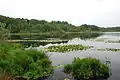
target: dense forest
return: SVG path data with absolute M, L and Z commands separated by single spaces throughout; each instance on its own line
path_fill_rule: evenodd
M 98 31 L 120 31 L 120 27 L 116 27 L 102 28 L 95 25 L 90 25 L 84 24 L 80 26 L 76 26 L 71 24 L 66 21 L 53 21 L 49 22 L 44 20 L 38 20 L 34 19 L 28 20 L 30 19 L 17 18 L 13 18 L 0 15 L 0 31 L 3 31 L 11 33 L 45 33 L 43 32 L 48 33 L 46 32 L 54 33 L 58 34 L 68 32 L 88 32 L 95 31 L 93 32 Z

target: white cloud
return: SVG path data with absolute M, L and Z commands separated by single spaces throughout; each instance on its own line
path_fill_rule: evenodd
M 115 26 L 120 25 L 120 8 L 120 0 L 0 0 L 0 14 L 7 16 L 14 17 L 19 17 L 32 19 L 31 18 L 42 20 L 40 19 L 49 21 L 54 20 L 59 20 L 63 21 L 63 20 L 73 23 L 71 24 L 79 25 L 87 23 L 85 24 L 92 24 L 100 26 Z

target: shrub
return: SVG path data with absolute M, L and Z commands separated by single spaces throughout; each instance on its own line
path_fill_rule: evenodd
M 78 58 L 75 58 L 72 63 L 71 65 L 67 65 L 64 67 L 64 71 L 70 74 L 72 74 L 73 77 L 78 80 L 84 80 L 82 79 L 87 80 L 95 80 L 99 78 L 108 78 L 109 76 L 109 67 L 106 65 L 101 63 L 100 60 L 93 58 L 86 58 L 82 59 Z
M 13 44 L 15 45 L 11 44 L 0 44 L 0 71 L 2 76 L 4 72 L 4 75 L 11 75 L 15 77 L 22 77 L 28 79 L 36 79 L 40 77 L 49 76 L 52 72 L 53 70 L 52 63 L 49 59 L 48 57 L 44 52 L 40 51 L 30 50 L 26 50 L 18 44 L 17 45 Z

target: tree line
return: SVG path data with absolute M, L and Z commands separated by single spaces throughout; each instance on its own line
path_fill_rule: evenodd
M 104 28 L 99 27 L 95 25 L 89 25 L 85 24 L 78 26 L 73 25 L 69 23 L 66 21 L 53 21 L 49 22 L 44 20 L 30 19 L 32 20 L 20 18 L 13 18 L 0 15 L 0 31 L 7 31 L 11 33 L 39 33 L 48 32 L 53 33 L 51 32 L 57 33 L 72 32 L 84 32 L 99 31 L 120 31 L 120 27 L 116 27 Z

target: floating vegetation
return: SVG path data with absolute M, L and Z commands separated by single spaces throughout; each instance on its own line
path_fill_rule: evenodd
M 109 40 L 109 38 L 101 38 L 99 39 L 94 40 L 98 42 L 99 42 L 112 43 L 120 43 L 120 40 Z
M 109 38 L 98 38 L 100 39 L 97 39 L 94 41 L 103 42 L 107 39 Z
M 102 79 L 106 79 L 110 76 L 109 71 L 109 66 L 105 65 L 107 64 L 102 64 L 100 61 L 100 60 L 93 58 L 86 58 L 82 59 L 78 58 L 75 58 L 72 63 L 73 64 L 68 64 L 64 66 L 64 72 L 71 75 L 72 76 L 77 80 L 95 80 Z
M 63 65 L 58 65 L 53 67 L 55 69 L 57 69 L 65 66 Z
M 115 52 L 120 51 L 120 49 L 108 48 L 104 48 L 106 49 L 96 49 L 94 50 L 103 51 L 110 51 Z
M 85 50 L 89 48 L 88 46 L 84 46 L 79 44 L 77 45 L 65 45 L 53 46 L 48 47 L 47 50 L 50 52 L 66 52 L 80 50 Z
M 109 40 L 105 43 L 120 43 L 120 40 L 116 41 Z
M 65 42 L 69 40 L 8 40 L 6 41 L 9 42 L 50 42 L 48 43 L 53 42 L 64 42 L 65 41 Z
M 27 48 L 31 46 L 33 47 L 37 47 L 41 45 L 45 45 L 51 43 L 53 44 L 58 43 L 58 44 L 61 43 L 67 43 L 69 41 L 67 40 L 62 40 L 59 39 L 55 40 L 7 40 L 7 42 L 12 43 L 18 43 L 22 44 L 25 48 Z

